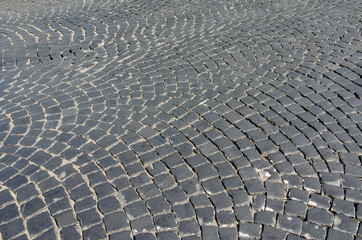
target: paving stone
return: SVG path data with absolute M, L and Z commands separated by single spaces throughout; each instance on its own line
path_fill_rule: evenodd
M 303 236 L 308 239 L 325 239 L 326 235 L 326 228 L 316 225 L 312 223 L 306 222 L 303 223 L 302 236 Z
M 240 168 L 238 172 L 241 178 L 241 179 L 246 180 L 254 178 L 257 178 L 258 176 L 254 168 L 250 167 L 246 167 L 244 168 Z
M 171 189 L 164 192 L 164 194 L 168 201 L 172 204 L 179 202 L 185 201 L 187 198 L 187 196 L 181 188 L 177 186 L 177 187 Z
M 339 174 L 333 173 L 321 172 L 320 175 L 322 179 L 322 183 L 336 186 L 340 186 L 340 181 Z
M 332 200 L 334 201 L 333 202 L 331 210 L 336 212 L 339 213 L 343 214 L 347 216 L 354 217 L 355 215 L 355 211 L 354 204 L 355 203 L 343 200 L 341 200 L 336 198 Z
M 309 208 L 307 212 L 307 217 L 308 221 L 310 221 L 319 225 L 321 224 L 324 225 L 331 226 L 333 222 L 333 214 L 328 211 L 322 209 L 316 208 Z
M 307 201 L 309 197 L 309 193 L 307 191 L 294 188 L 290 189 L 290 190 L 288 194 L 288 197 L 293 200 L 298 200 L 304 202 L 306 202 Z
M 231 226 L 235 224 L 236 222 L 235 216 L 233 211 L 220 211 L 216 213 L 216 219 L 218 223 L 221 227 Z
M 34 239 L 48 239 L 55 238 L 57 236 L 54 230 L 55 229 L 49 229 L 49 230 L 44 233 L 43 233 L 39 236 Z
M 92 208 L 92 209 L 87 210 L 83 212 L 81 212 L 77 214 L 77 218 L 80 220 L 81 224 L 85 226 L 90 225 L 92 225 L 98 223 L 102 221 L 99 213 L 96 209 Z
M 239 237 L 250 238 L 256 238 L 260 237 L 261 233 L 261 226 L 260 224 L 246 223 L 241 223 L 239 226 Z
M 220 239 L 233 239 L 237 238 L 238 235 L 237 230 L 238 229 L 232 228 L 221 228 L 220 227 L 219 232 Z
M 201 194 L 197 195 L 190 197 L 191 202 L 196 208 L 199 207 L 211 206 L 211 202 L 209 198 L 206 194 Z
M 252 208 L 256 210 L 264 210 L 265 208 L 265 203 L 266 199 L 265 195 L 257 195 L 253 197 L 252 202 Z
M 230 178 L 225 178 L 222 180 L 222 184 L 224 185 L 226 189 L 237 189 L 243 187 L 243 184 L 239 177 L 228 177 Z
M 32 199 L 31 200 L 24 203 L 21 207 L 22 213 L 24 217 L 27 217 L 39 211 L 46 206 L 44 202 L 44 201 L 37 197 Z
M 362 215 L 362 204 L 359 203 L 357 206 L 357 210 L 356 213 L 357 219 L 361 221 Z
M 362 203 L 362 196 L 361 192 L 356 190 L 350 189 L 346 189 L 346 194 L 345 199 L 349 201 L 357 202 L 358 203 Z
M 318 179 L 319 178 L 311 177 L 304 177 L 303 180 L 303 185 L 305 189 L 309 191 L 320 192 L 321 188 L 321 185 Z
M 220 194 L 210 196 L 210 200 L 214 203 L 213 204 L 217 210 L 225 209 L 227 208 L 231 208 L 233 204 L 229 196 L 225 193 L 218 193 Z
M 154 177 L 155 185 L 156 183 L 157 187 L 161 189 L 161 190 L 168 189 L 172 188 L 175 184 L 175 179 L 169 174 L 162 174 Z
M 179 222 L 179 227 L 181 235 L 181 236 L 185 234 L 191 234 L 195 235 L 199 233 L 200 229 L 198 224 L 197 224 L 196 220 L 190 219 L 192 220 L 184 220 Z
M 137 202 L 135 202 L 124 207 L 126 211 L 128 218 L 132 220 L 133 219 L 147 214 L 148 212 L 147 208 L 146 208 L 145 204 L 139 201 Z
M 270 198 L 278 199 L 282 199 L 284 198 L 286 193 L 285 191 L 285 187 L 283 183 L 273 182 L 266 182 L 265 184 L 267 191 L 267 197 Z
M 326 240 L 334 240 L 341 239 L 352 240 L 354 238 L 352 234 L 351 236 L 350 234 L 339 231 L 332 228 L 331 227 L 328 231 Z
M 8 223 L 2 224 L 0 225 L 1 235 L 3 239 L 9 239 L 19 234 L 25 230 L 23 219 L 15 219 L 15 220 L 7 222 Z M 20 236 L 19 238 L 21 239 Z
M 137 232 L 142 232 L 146 231 L 149 232 L 154 230 L 155 228 L 154 224 L 150 216 L 144 216 L 131 220 L 130 228 L 131 226 L 132 231 Z
M 94 187 L 96 193 L 99 198 L 103 198 L 107 197 L 110 201 L 114 200 L 113 201 L 115 200 L 113 199 L 109 196 L 115 193 L 115 192 L 114 188 L 107 182 L 106 182 L 104 183 L 103 183 Z M 103 203 L 102 204 L 102 208 L 103 206 L 105 207 Z
M 251 221 L 253 220 L 253 216 L 252 215 L 250 206 L 238 206 L 240 207 L 235 207 L 234 211 L 235 211 L 236 216 L 237 220 L 241 221 Z
M 359 190 L 361 189 L 361 180 L 357 177 L 355 176 L 341 175 L 341 182 L 342 187 L 347 188 L 351 188 Z
M 287 236 L 287 240 L 305 240 L 306 238 L 298 236 L 294 234 L 290 234 Z
M 104 228 L 100 224 L 98 225 L 92 226 L 92 227 L 84 231 L 83 232 L 83 236 L 90 239 L 104 239 L 108 236 L 107 235 Z
M 0 205 L 2 205 L 9 202 L 13 200 L 13 196 L 11 194 L 9 190 L 4 190 L 0 192 L 0 197 L 1 195 L 0 201 Z
M 53 226 L 49 213 L 43 212 L 31 218 L 27 221 L 27 228 L 30 234 L 34 235 L 41 232 L 42 231 Z
M 301 233 L 302 229 L 302 223 L 303 223 L 301 219 L 294 217 L 282 214 L 279 214 L 277 222 L 277 226 L 281 227 L 279 228 L 285 231 L 294 233 L 298 235 Z
M 302 186 L 302 182 L 300 177 L 297 175 L 283 175 L 283 177 L 282 178 L 284 183 L 291 188 L 298 188 Z
M 251 179 L 249 180 L 245 180 L 244 183 L 247 190 L 249 194 L 257 194 L 264 193 L 265 191 L 265 189 L 262 183 L 259 179 Z
M 196 209 L 196 212 L 198 220 L 203 224 L 212 223 L 215 221 L 215 210 L 211 207 L 207 207 L 203 208 L 200 208 Z M 191 216 L 193 215 L 192 213 Z
M 357 220 L 346 216 L 341 214 L 337 214 L 334 216 L 334 220 L 333 227 L 338 230 L 349 233 L 353 235 L 356 234 L 356 233 L 358 229 L 358 222 Z
M 110 235 L 110 239 L 123 239 L 128 240 L 132 239 L 131 236 L 131 232 L 127 230 L 125 231 L 123 231 L 115 233 Z
M 284 174 L 290 174 L 294 173 L 294 170 L 292 166 L 289 162 L 285 161 L 283 162 L 277 163 L 275 166 L 275 167 L 279 173 Z
M 328 197 L 317 194 L 311 194 L 310 197 L 308 204 L 312 206 L 319 207 L 317 208 L 329 209 L 330 207 L 330 199 Z
M 341 160 L 344 164 L 360 164 L 360 160 L 359 160 L 357 155 L 352 153 L 340 153 L 339 156 Z
M 163 212 L 169 211 L 170 207 L 170 206 L 162 196 L 158 196 L 158 197 L 153 198 L 146 201 L 146 204 L 148 208 L 151 212 L 151 213 L 155 214 Z M 125 196 L 127 196 L 126 194 Z
M 104 220 L 105 226 L 107 230 L 107 231 L 112 232 L 110 231 L 115 231 L 119 229 L 125 228 L 129 226 L 125 212 L 118 211 L 116 212 L 115 212 L 105 215 Z
M 72 226 L 64 227 L 61 231 L 61 236 L 65 239 L 79 239 L 77 238 L 81 237 L 79 229 L 77 229 L 77 227 L 73 225 Z
M 359 229 L 357 233 L 358 236 L 361 236 L 362 234 L 361 222 L 360 224 L 359 222 Z
M 268 225 L 274 226 L 276 222 L 276 214 L 274 212 L 266 211 L 260 211 L 255 214 L 255 222 L 258 223 Z
M 216 178 L 211 178 L 213 179 L 209 179 L 203 182 L 202 183 L 203 186 L 208 194 L 214 194 L 223 191 L 224 189 L 223 185 L 221 183 L 220 179 Z
M 289 200 L 286 202 L 285 209 L 285 213 L 288 214 L 297 216 L 303 218 L 305 218 L 307 209 L 307 205 L 303 202 L 293 200 Z
M 154 217 L 154 221 L 157 229 L 167 229 L 172 228 L 177 226 L 175 219 L 175 216 L 172 214 L 161 214 L 163 215 L 158 215 Z
M 193 177 L 193 173 L 187 166 L 183 165 L 176 167 L 172 169 L 171 168 L 171 172 L 178 182 L 180 182 Z
M 10 204 L 10 205 L 3 207 L 0 211 L 0 216 L 1 214 L 0 221 L 3 222 L 8 222 L 10 220 L 15 218 L 18 214 L 18 210 L 15 204 Z
M 268 211 L 273 211 L 278 213 L 282 213 L 284 210 L 284 201 L 280 200 L 267 199 L 266 207 L 265 210 Z
M 204 164 L 204 165 L 199 166 L 195 168 L 195 169 L 200 180 L 205 180 L 214 176 L 217 176 L 217 172 L 213 167 L 213 166 L 208 164 Z
M 279 240 L 279 239 L 282 240 L 286 239 L 287 235 L 287 233 L 279 229 L 265 225 L 263 228 L 263 231 L 261 237 L 262 239 Z
M 166 232 L 161 232 L 157 233 L 157 239 L 163 240 L 172 239 L 180 239 L 180 238 L 177 233 L 178 232 L 172 231 L 164 231 Z
M 344 195 L 344 191 L 342 187 L 330 185 L 328 184 L 324 184 L 323 186 L 323 190 L 324 194 L 333 197 L 343 199 L 345 194 Z

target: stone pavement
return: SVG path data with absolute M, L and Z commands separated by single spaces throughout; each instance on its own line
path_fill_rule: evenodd
M 295 240 L 299 239 L 362 240 L 362 83 L 361 0 L 150 0 L 38 0 L 2 0 L 0 11 L 0 239 L 184 239 L 258 239 Z

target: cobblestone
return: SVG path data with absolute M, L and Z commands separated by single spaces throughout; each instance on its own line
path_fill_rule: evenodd
M 362 6 L 357 0 L 308 1 L 253 1 L 237 0 L 185 1 L 110 0 L 104 1 L 16 1 L 4 0 L 0 12 L 0 239 L 268 239 L 360 239 L 362 212 L 361 174 L 362 146 L 361 24 L 358 18 Z

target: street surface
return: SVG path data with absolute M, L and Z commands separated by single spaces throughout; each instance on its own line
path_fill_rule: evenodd
M 0 0 L 0 239 L 55 239 L 186 240 L 241 239 L 294 240 L 303 239 L 362 240 L 362 51 L 361 22 L 362 4 L 359 0 L 79 0 Z

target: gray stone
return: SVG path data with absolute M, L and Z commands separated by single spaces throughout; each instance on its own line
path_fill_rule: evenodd
M 251 179 L 249 180 L 245 180 L 244 182 L 246 189 L 247 190 L 249 194 L 256 194 L 265 193 L 265 189 L 262 183 L 259 179 Z
M 315 223 L 319 225 L 324 225 L 331 226 L 333 222 L 333 214 L 328 211 L 318 208 L 310 208 L 307 212 L 307 220 Z
M 287 235 L 287 233 L 279 229 L 266 225 L 263 227 L 263 231 L 261 237 L 262 239 L 279 240 L 285 240 Z
M 155 221 L 156 228 L 166 229 L 168 228 L 172 228 L 178 226 L 176 225 L 175 216 L 172 214 L 161 214 L 163 215 L 158 215 L 154 217 L 154 223 Z
M 252 221 L 253 219 L 253 217 L 251 211 L 251 207 L 249 206 L 238 206 L 240 207 L 235 207 L 234 211 L 235 211 L 236 216 L 237 220 L 242 222 L 245 221 Z
M 219 232 L 220 239 L 227 240 L 236 239 L 238 235 L 237 230 L 238 229 L 232 228 L 221 228 L 220 227 Z
M 108 232 L 109 231 L 114 231 L 129 226 L 129 224 L 125 213 L 120 211 L 116 211 L 118 212 L 115 212 L 105 215 L 104 220 L 105 226 Z
M 326 240 L 338 240 L 342 239 L 346 240 L 350 240 L 354 239 L 354 236 L 347 233 L 342 232 L 334 229 L 332 228 L 331 227 L 328 231 Z
M 224 227 L 225 226 L 233 226 L 236 222 L 235 215 L 234 211 L 220 211 L 216 213 L 216 218 L 219 225 Z
M 27 229 L 31 235 L 34 235 L 41 232 L 42 231 L 53 226 L 49 213 L 43 212 L 31 218 L 27 221 Z
M 325 239 L 326 235 L 326 228 L 308 222 L 304 222 L 303 225 L 302 233 L 301 235 L 308 239 L 321 239 L 321 240 Z
M 206 226 L 202 226 L 202 239 L 218 240 L 219 239 L 218 232 L 218 228 L 214 226 L 210 226 L 204 225 Z M 168 239 L 170 239 L 169 237 Z
M 288 214 L 297 216 L 303 218 L 305 218 L 307 209 L 307 205 L 304 203 L 299 201 L 293 200 L 289 200 L 286 202 L 285 209 L 285 213 Z
M 246 223 L 241 223 L 239 226 L 239 237 L 244 238 L 257 238 L 261 236 L 261 226 L 260 224 Z
M 333 202 L 331 210 L 336 212 L 339 213 L 343 214 L 347 216 L 354 217 L 355 215 L 355 211 L 354 204 L 355 203 L 343 200 L 341 200 L 336 198 L 332 200 L 334 201 Z
M 258 223 L 268 225 L 274 226 L 276 222 L 276 214 L 274 212 L 268 211 L 260 211 L 255 214 L 255 218 L 254 219 L 256 223 Z
M 282 214 L 279 214 L 278 218 L 277 225 L 280 229 L 289 232 L 294 233 L 298 235 L 301 233 L 302 229 L 302 224 L 303 224 L 302 220 L 296 217 L 286 215 Z
M 124 207 L 126 212 L 129 219 L 131 219 L 131 220 L 147 214 L 148 212 L 148 211 L 144 203 L 140 201 L 138 201 L 130 204 Z
M 349 233 L 353 235 L 356 234 L 356 233 L 358 229 L 358 222 L 356 219 L 348 217 L 344 215 L 340 214 L 336 214 L 334 217 L 333 227 L 338 230 Z
M 193 234 L 195 235 L 199 233 L 200 231 L 199 225 L 198 225 L 197 221 L 192 219 L 193 220 L 184 220 L 179 223 L 179 227 L 181 234 L 181 235 L 186 234 Z

